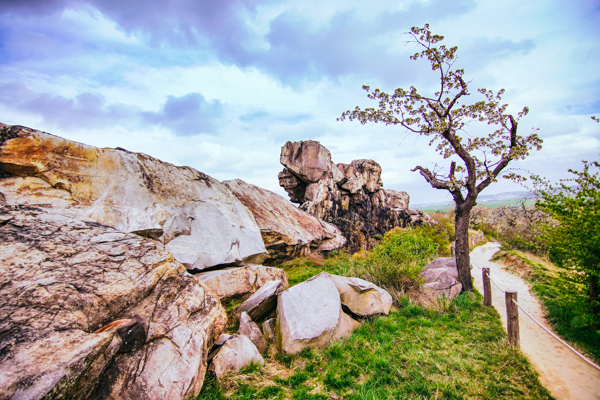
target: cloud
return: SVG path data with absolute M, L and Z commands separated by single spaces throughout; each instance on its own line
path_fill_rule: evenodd
M 223 106 L 221 102 L 216 99 L 208 103 L 200 93 L 189 93 L 181 97 L 169 96 L 161 110 L 157 112 L 146 112 L 142 113 L 142 118 L 146 123 L 157 124 L 162 126 L 168 129 L 175 134 L 181 136 L 193 136 L 201 133 L 210 134 L 216 133 L 219 129 L 219 121 L 223 116 Z
M 68 129 L 79 128 L 88 128 L 111 125 L 128 125 L 128 121 L 138 113 L 138 109 L 133 106 L 122 104 L 108 104 L 104 97 L 98 94 L 86 92 L 79 94 L 73 98 L 68 98 L 48 93 L 37 93 L 27 88 L 24 84 L 9 82 L 0 85 L 0 104 L 19 111 L 37 115 L 43 118 L 44 122 L 52 124 L 60 128 Z

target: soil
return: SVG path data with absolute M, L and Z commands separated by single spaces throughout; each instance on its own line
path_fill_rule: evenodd
M 520 337 L 521 350 L 528 358 L 540 376 L 540 381 L 551 393 L 556 399 L 591 400 L 600 400 L 600 372 L 592 367 L 547 333 L 532 321 L 523 313 L 519 313 Z M 483 292 L 481 267 L 489 267 L 492 280 L 504 290 L 518 290 L 518 303 L 546 327 L 552 330 L 544 317 L 544 312 L 540 303 L 535 296 L 530 293 L 528 284 L 521 278 L 507 271 L 505 266 L 489 261 L 499 249 L 498 244 L 490 243 L 472 250 L 471 261 L 475 266 L 471 272 L 475 280 L 474 285 L 481 294 Z M 503 324 L 506 328 L 506 312 L 504 295 L 492 282 L 492 303 L 499 313 Z

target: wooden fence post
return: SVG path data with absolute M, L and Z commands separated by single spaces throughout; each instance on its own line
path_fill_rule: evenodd
M 520 348 L 519 329 L 518 311 L 518 307 L 513 301 L 517 301 L 517 291 L 505 291 L 505 299 L 507 315 L 507 330 L 509 342 L 511 345 L 517 348 Z
M 491 285 L 490 278 L 489 274 L 490 268 L 482 268 L 482 276 L 484 295 L 484 305 L 488 307 L 492 307 L 492 300 Z

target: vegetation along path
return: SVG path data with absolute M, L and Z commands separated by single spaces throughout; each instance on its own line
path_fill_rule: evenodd
M 524 313 L 520 312 L 519 317 L 521 350 L 529 359 L 540 375 L 540 382 L 558 399 L 596 400 L 600 398 L 600 372 L 588 364 L 565 347 L 527 317 Z M 528 284 L 523 280 L 507 271 L 499 264 L 489 261 L 499 248 L 497 244 L 489 243 L 475 249 L 471 254 L 471 261 L 480 268 L 489 267 L 492 279 L 504 290 L 518 290 L 518 301 L 520 305 L 545 326 L 551 329 L 545 320 L 542 308 L 536 297 L 530 293 Z M 504 295 L 492 282 L 492 303 L 501 316 L 503 324 L 506 328 L 506 311 Z M 480 269 L 475 267 L 472 272 L 475 279 L 475 287 L 483 294 L 482 274 Z

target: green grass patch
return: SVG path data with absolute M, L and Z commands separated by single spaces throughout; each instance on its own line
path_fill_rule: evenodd
M 350 336 L 323 349 L 308 349 L 295 356 L 282 356 L 271 352 L 265 357 L 266 365 L 261 372 L 254 371 L 234 377 L 220 386 L 212 377 L 208 377 L 198 399 L 415 399 L 435 398 L 456 399 L 495 399 L 499 398 L 544 399 L 552 398 L 539 382 L 536 373 L 523 355 L 509 345 L 496 310 L 482 306 L 481 296 L 476 293 L 464 293 L 451 303 L 448 311 L 442 314 L 427 309 L 402 299 L 399 309 L 388 316 L 367 321 Z
M 529 253 L 516 250 L 500 251 L 494 256 L 493 261 L 502 261 L 510 271 L 521 276 L 531 284 L 531 289 L 541 302 L 546 312 L 548 322 L 552 325 L 557 334 L 586 353 L 598 363 L 600 359 L 600 332 L 589 324 L 587 301 L 587 294 L 584 287 L 572 277 L 573 272 L 557 267 L 549 261 Z

